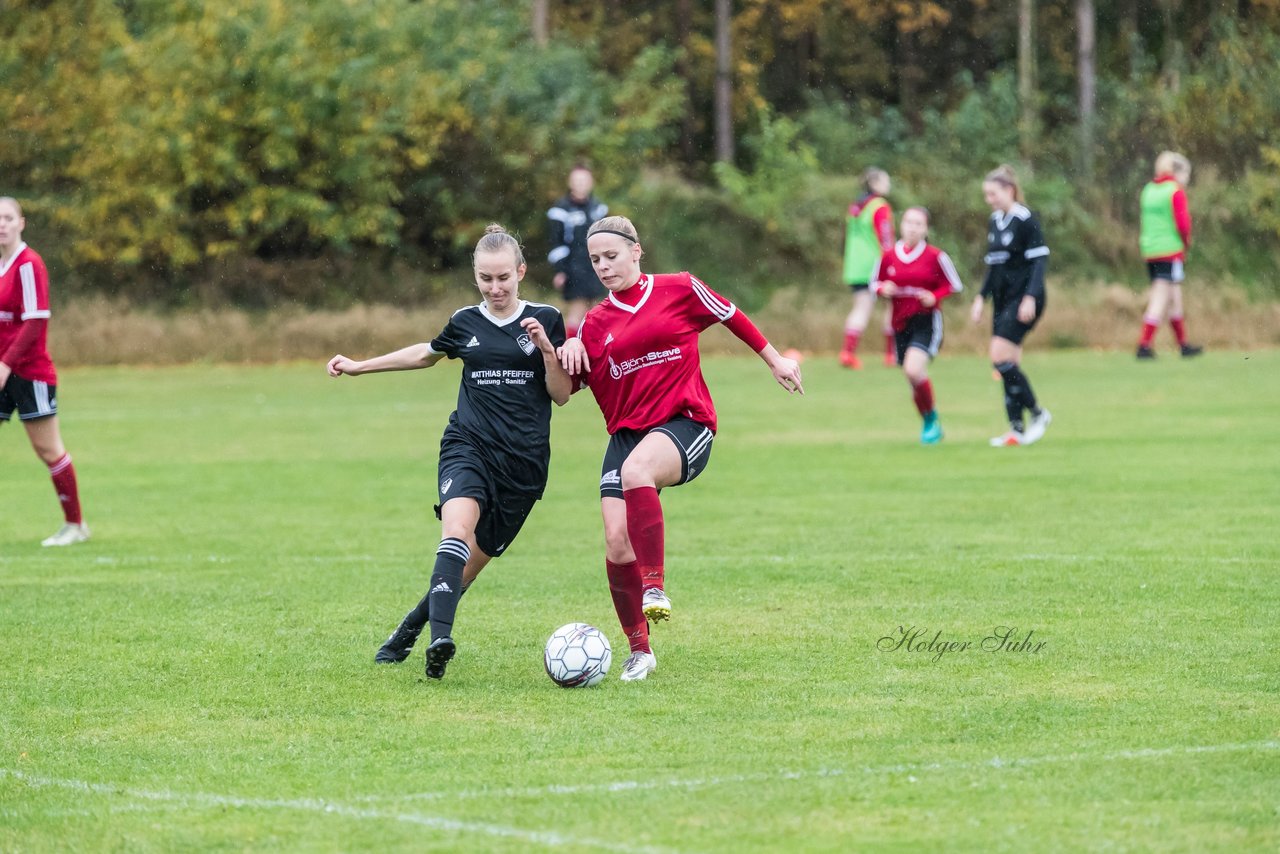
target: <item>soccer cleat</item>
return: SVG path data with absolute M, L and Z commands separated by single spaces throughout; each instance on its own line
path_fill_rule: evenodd
M 452 638 L 446 636 L 433 641 L 426 650 L 425 659 L 425 674 L 428 678 L 437 679 L 443 679 L 447 663 L 454 657 L 456 650 L 456 645 Z
M 54 534 L 42 541 L 42 547 L 55 547 L 66 546 L 87 541 L 90 537 L 90 532 L 88 526 L 82 523 L 66 523 Z
M 624 664 L 620 677 L 621 681 L 635 681 L 644 680 L 648 675 L 656 670 L 656 656 L 651 652 L 633 652 Z
M 393 632 L 380 648 L 375 656 L 375 663 L 385 664 L 403 662 L 410 654 L 422 630 L 422 625 L 415 629 L 406 625 L 403 621 Z
M 1045 434 L 1046 430 L 1052 419 L 1051 413 L 1046 409 L 1042 409 L 1039 414 L 1034 414 L 1022 435 L 1022 444 L 1028 445 L 1040 440 Z
M 1140 345 L 1136 351 L 1136 358 L 1140 360 L 1152 360 L 1156 358 L 1156 354 L 1151 347 Z
M 995 447 L 1009 447 L 1018 446 L 1025 444 L 1021 434 L 1014 430 L 1010 430 L 1000 436 L 994 437 L 989 441 L 990 446 Z
M 921 443 L 927 445 L 937 444 L 943 437 L 943 433 L 937 413 L 934 411 L 927 414 L 924 418 L 921 434 Z
M 851 351 L 844 350 L 840 354 L 840 364 L 846 368 L 859 371 L 862 367 L 862 363 L 856 354 Z
M 671 602 L 661 587 L 650 587 L 643 592 L 642 609 L 645 616 L 649 621 L 654 623 L 670 619 L 671 613 Z
M 1182 344 L 1180 351 L 1182 357 L 1187 358 L 1197 356 L 1203 354 L 1203 346 L 1188 344 Z

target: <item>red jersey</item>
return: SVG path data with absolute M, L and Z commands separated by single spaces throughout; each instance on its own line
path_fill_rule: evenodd
M 610 435 L 621 429 L 647 430 L 682 415 L 715 430 L 717 425 L 714 405 L 700 368 L 698 334 L 714 324 L 730 320 L 738 309 L 686 271 L 678 274 L 642 275 L 638 283 L 620 293 L 612 293 L 587 313 L 578 335 L 585 346 L 590 365 L 589 373 L 581 379 L 589 386 L 603 414 Z
M 896 289 L 892 299 L 892 326 L 895 331 L 902 331 L 912 316 L 935 311 L 946 297 L 964 290 L 953 263 L 946 253 L 924 241 L 919 242 L 909 253 L 901 240 L 892 249 L 884 253 L 872 272 L 872 283 L 878 295 L 882 282 L 892 282 Z M 926 292 L 932 293 L 936 300 L 934 306 L 926 307 L 920 302 L 920 295 Z
M 47 320 L 50 316 L 48 292 L 48 275 L 42 258 L 24 243 L 20 243 L 15 254 L 0 265 L 0 360 L 9 366 L 13 373 L 27 380 L 56 384 L 56 372 L 47 350 Z M 26 324 L 37 320 L 39 327 L 34 334 L 21 335 Z

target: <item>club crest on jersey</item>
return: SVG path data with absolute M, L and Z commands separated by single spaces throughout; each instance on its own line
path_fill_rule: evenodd
M 446 494 L 450 488 L 454 479 L 448 478 L 441 483 L 441 488 L 440 490 L 442 495 Z
M 536 348 L 536 346 L 531 339 L 529 335 L 525 334 L 520 336 L 516 340 L 521 350 L 527 355 L 532 355 Z
M 890 265 L 887 269 L 887 275 L 892 276 L 896 274 L 896 270 L 894 266 Z
M 1012 232 L 1006 232 L 1001 235 L 1001 241 L 1002 245 L 1007 246 L 1011 243 L 1013 236 Z

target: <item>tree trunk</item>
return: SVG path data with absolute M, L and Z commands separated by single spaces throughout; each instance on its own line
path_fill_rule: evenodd
M 535 44 L 540 47 L 544 47 L 548 44 L 549 36 L 548 26 L 549 8 L 549 0 L 532 0 L 532 33 Z
M 1093 0 L 1076 0 L 1076 11 L 1078 42 L 1078 63 L 1080 144 L 1080 164 L 1083 177 L 1087 180 L 1093 179 L 1094 159 L 1094 136 L 1096 81 L 1095 58 L 1095 30 L 1096 16 Z
M 1018 84 L 1020 111 L 1019 131 L 1020 143 L 1023 159 L 1030 161 L 1036 133 L 1036 94 L 1034 40 L 1034 29 L 1035 7 L 1034 0 L 1019 0 L 1018 9 Z
M 715 0 L 715 41 L 716 63 L 715 94 L 715 121 L 716 157 L 718 161 L 732 163 L 734 159 L 734 142 L 732 122 L 732 74 L 731 51 L 731 0 Z
M 681 54 L 676 71 L 683 84 L 686 98 L 686 106 L 681 123 L 680 146 L 682 158 L 687 168 L 691 167 L 697 159 L 695 108 L 695 97 L 696 93 L 693 81 L 693 65 L 690 55 L 690 37 L 692 29 L 692 0 L 676 0 L 676 35 Z
M 1164 28 L 1164 44 L 1162 73 L 1166 83 L 1173 92 L 1177 92 L 1180 87 L 1180 70 L 1182 47 L 1175 15 L 1180 0 L 1161 0 Z

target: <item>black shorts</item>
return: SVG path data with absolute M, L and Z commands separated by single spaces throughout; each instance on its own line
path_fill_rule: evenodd
M 537 496 L 502 489 L 478 454 L 464 442 L 446 440 L 442 442 L 439 464 L 438 483 L 440 503 L 434 507 L 437 518 L 441 518 L 441 507 L 449 500 L 462 497 L 475 499 L 480 507 L 480 515 L 475 532 L 476 544 L 485 554 L 498 558 L 515 539 L 537 501 Z
M 849 285 L 850 291 L 856 294 L 861 291 L 865 291 L 869 289 L 870 285 L 864 282 L 865 283 L 850 283 Z
M 941 311 L 936 310 L 929 312 L 915 315 L 909 318 L 904 330 L 895 332 L 895 338 L 898 366 L 903 364 L 907 350 L 913 347 L 925 351 L 931 359 L 937 356 L 943 341 L 943 321 Z
M 1182 260 L 1169 260 L 1165 261 L 1148 261 L 1147 266 L 1149 277 L 1152 281 L 1159 279 L 1163 279 L 1175 284 L 1181 284 L 1184 278 L 1184 265 Z
M 678 485 L 690 482 L 707 468 L 715 433 L 708 427 L 687 417 L 678 417 L 666 423 L 648 430 L 635 430 L 621 429 L 611 436 L 604 456 L 600 486 L 601 497 L 623 498 L 621 471 L 624 461 L 645 436 L 652 432 L 661 432 L 671 438 L 681 456 L 682 472 Z
M 1006 303 L 993 317 L 993 336 L 1003 338 L 1015 344 L 1021 344 L 1025 336 L 1038 322 L 1043 313 L 1046 301 L 1042 298 L 1036 300 L 1036 309 L 1034 318 L 1030 323 L 1024 324 L 1017 318 L 1018 308 L 1023 297 L 1019 296 Z
M 56 386 L 44 382 L 28 380 L 12 373 L 0 393 L 0 422 L 8 421 L 15 410 L 18 412 L 20 420 L 27 421 L 57 415 Z
M 606 294 L 606 290 L 593 270 L 590 274 L 567 274 L 563 290 L 563 295 L 566 300 L 583 299 L 595 302 L 603 298 Z

